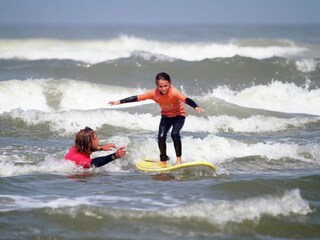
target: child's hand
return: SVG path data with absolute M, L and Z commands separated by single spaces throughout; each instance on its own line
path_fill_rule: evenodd
M 115 105 L 119 105 L 120 103 L 120 101 L 109 101 L 109 103 L 108 104 L 112 106 Z
M 199 113 L 205 112 L 205 110 L 199 107 L 196 107 L 195 110 L 198 114 Z

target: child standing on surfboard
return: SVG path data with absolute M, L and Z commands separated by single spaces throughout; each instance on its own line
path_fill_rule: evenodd
M 116 101 L 110 101 L 109 104 L 114 105 L 125 103 L 140 101 L 151 99 L 160 105 L 161 109 L 161 118 L 159 126 L 158 139 L 158 144 L 160 152 L 160 162 L 165 163 L 169 158 L 166 152 L 166 140 L 168 131 L 172 128 L 171 136 L 173 141 L 176 154 L 176 164 L 182 164 L 182 146 L 181 142 L 180 131 L 184 125 L 186 114 L 183 103 L 184 103 L 194 108 L 196 112 L 200 113 L 205 111 L 201 108 L 192 100 L 179 91 L 173 86 L 169 75 L 165 72 L 161 72 L 156 75 L 155 79 L 156 87 L 154 90 L 148 91 L 140 95 L 133 96 Z

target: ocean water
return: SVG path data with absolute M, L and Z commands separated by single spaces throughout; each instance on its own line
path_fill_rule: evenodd
M 320 239 L 320 234 L 320 59 L 320 26 L 205 26 L 15 26 L 0 25 L 0 239 L 273 239 Z M 175 86 L 207 110 L 201 115 L 186 105 L 188 115 L 182 134 L 184 162 L 199 160 L 212 162 L 217 168 L 215 174 L 200 168 L 165 174 L 139 172 L 134 163 L 146 156 L 155 158 L 159 155 L 156 138 L 160 119 L 158 106 L 149 101 L 110 107 L 108 102 L 144 92 L 155 87 L 154 76 L 161 71 L 169 72 Z M 87 125 L 96 130 L 102 142 L 127 146 L 127 155 L 101 168 L 84 170 L 62 159 L 74 141 L 75 133 Z M 168 154 L 174 161 L 175 155 L 171 138 L 168 136 Z

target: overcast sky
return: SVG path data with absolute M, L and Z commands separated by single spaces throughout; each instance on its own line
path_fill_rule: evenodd
M 20 24 L 24 23 L 61 24 L 118 24 L 203 24 L 284 24 L 320 24 L 320 0 L 0 0 L 0 23 L 11 23 Z

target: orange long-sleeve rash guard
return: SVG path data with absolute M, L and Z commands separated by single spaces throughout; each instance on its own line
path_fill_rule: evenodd
M 185 108 L 184 107 L 183 102 L 184 104 L 187 97 L 175 88 L 176 87 L 171 86 L 166 94 L 161 94 L 159 90 L 157 88 L 140 95 L 138 95 L 138 101 L 142 101 L 144 100 L 151 99 L 153 100 L 160 105 L 161 109 L 161 115 L 169 117 L 174 117 L 179 115 L 182 116 L 186 116 Z

